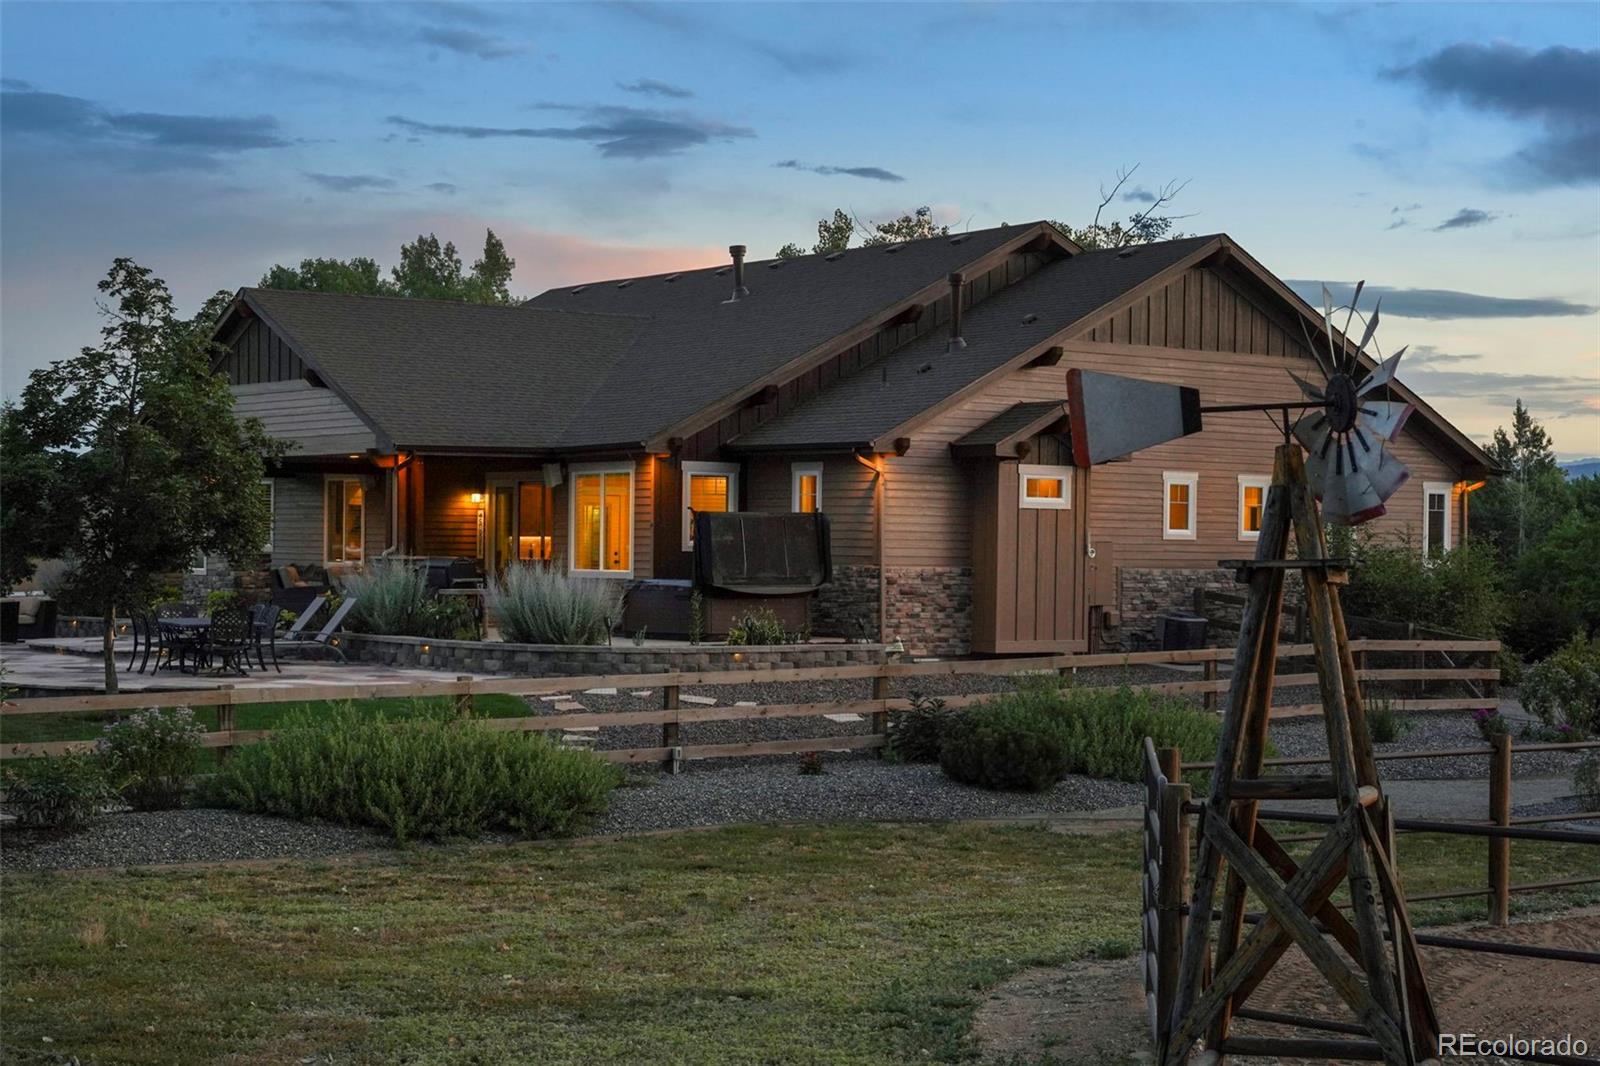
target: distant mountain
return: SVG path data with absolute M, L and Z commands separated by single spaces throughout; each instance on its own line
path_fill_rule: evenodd
M 1594 476 L 1600 476 L 1600 456 L 1558 463 L 1569 479 L 1580 478 Z

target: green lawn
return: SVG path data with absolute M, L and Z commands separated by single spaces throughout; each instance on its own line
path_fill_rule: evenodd
M 90 714 L 18 715 L 0 718 L 0 744 L 9 744 L 97 738 L 112 717 L 102 713 Z M 324 713 L 335 701 L 300 701 L 282 703 L 242 704 L 235 707 L 236 727 L 242 730 L 277 728 L 289 715 L 302 711 Z M 452 704 L 450 699 L 442 697 L 430 699 L 362 699 L 346 701 L 361 713 L 397 717 L 413 714 L 423 705 L 442 707 Z M 474 696 L 474 712 L 481 717 L 523 717 L 534 713 L 521 697 L 499 694 Z M 218 707 L 194 707 L 195 717 L 212 730 L 217 728 Z M 215 751 L 206 751 L 206 761 L 215 760 Z M 175 693 L 173 706 L 181 706 L 181 695 Z
M 1136 941 L 1137 838 L 1129 833 L 1072 837 L 1039 829 L 922 825 L 740 828 L 604 842 L 423 849 L 376 860 L 113 874 L 10 876 L 5 890 L 2 1059 L 16 1062 L 249 1063 L 897 1063 L 970 1058 L 968 1024 L 980 993 L 1025 964 L 1129 952 Z M 1412 892 L 1468 884 L 1482 876 L 1481 841 L 1404 838 L 1402 861 Z M 1577 872 L 1578 848 L 1517 845 L 1518 880 Z

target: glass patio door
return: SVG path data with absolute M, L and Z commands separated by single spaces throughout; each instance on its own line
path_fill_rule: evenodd
M 540 476 L 513 476 L 490 479 L 488 526 L 490 530 L 488 567 L 494 574 L 501 574 L 511 561 L 549 563 L 553 547 L 553 493 Z

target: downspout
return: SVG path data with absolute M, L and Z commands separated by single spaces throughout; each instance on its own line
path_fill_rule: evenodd
M 882 459 L 875 455 L 870 459 L 857 452 L 852 457 L 874 473 L 874 500 L 875 552 L 878 575 L 878 611 L 879 623 L 878 644 L 886 643 L 886 584 L 885 553 L 886 471 L 882 466 Z

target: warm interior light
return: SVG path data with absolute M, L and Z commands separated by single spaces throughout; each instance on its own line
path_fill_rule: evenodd
M 472 492 L 470 495 L 470 500 L 473 505 L 480 505 L 483 501 L 483 494 L 479 492 Z
M 358 453 L 350 453 L 348 456 L 349 459 L 354 460 L 359 460 L 362 456 Z
M 1463 483 L 1462 491 L 1468 493 L 1476 491 L 1486 485 L 1486 480 L 1480 480 L 1470 483 Z

